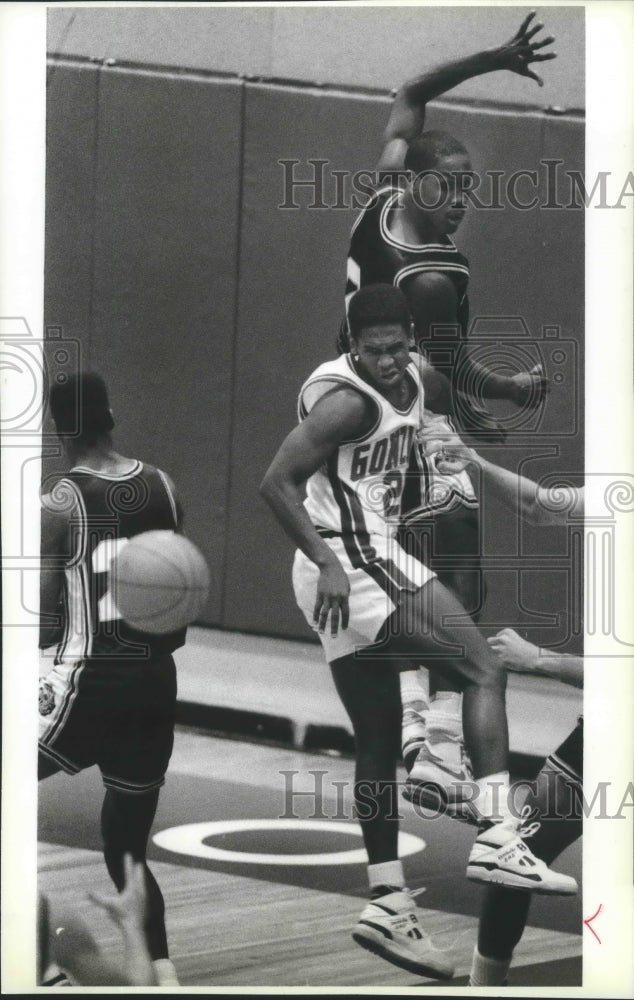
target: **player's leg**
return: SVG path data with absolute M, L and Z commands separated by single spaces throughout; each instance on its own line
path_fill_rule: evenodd
M 472 758 L 476 779 L 505 769 L 508 756 L 508 736 L 505 706 L 506 672 L 497 662 L 483 637 L 454 595 L 435 578 L 416 592 L 402 591 L 399 605 L 387 622 L 380 639 L 387 653 L 391 651 L 431 664 L 435 672 L 458 682 L 462 688 L 465 735 Z
M 160 986 L 178 986 L 177 972 L 169 959 L 165 920 L 165 905 L 162 893 L 146 859 L 148 841 L 158 802 L 160 788 L 164 782 L 173 747 L 176 698 L 176 672 L 173 656 L 167 655 L 145 662 L 132 665 L 125 661 L 110 661 L 107 666 L 110 713 L 108 731 L 102 742 L 98 760 L 106 790 L 101 816 L 101 826 L 106 866 L 114 883 L 120 892 L 124 884 L 124 856 L 126 852 L 144 866 L 148 898 L 147 941 Z
M 357 653 L 339 658 L 330 664 L 335 685 L 353 726 L 356 749 L 356 760 L 354 793 L 357 814 L 368 856 L 368 873 L 371 901 L 364 909 L 353 933 L 355 941 L 394 964 L 414 973 L 435 978 L 450 978 L 453 974 L 453 964 L 445 954 L 434 949 L 417 916 L 417 907 L 406 889 L 402 864 L 398 857 L 398 798 L 395 769 L 400 756 L 401 703 L 397 673 L 389 661 Z
M 581 779 L 583 732 L 579 724 L 554 755 L 547 759 L 526 799 L 525 807 L 527 830 L 532 833 L 530 841 L 531 850 L 535 856 L 550 864 L 582 834 Z M 481 912 L 477 946 L 474 950 L 471 973 L 471 986 L 504 985 L 514 950 L 521 938 L 527 922 L 531 897 L 530 893 L 494 886 L 487 888 Z
M 508 766 L 508 732 L 505 704 L 506 674 L 493 655 L 483 637 L 455 597 L 435 578 L 417 591 L 402 593 L 399 605 L 388 621 L 381 637 L 386 651 L 436 662 L 436 669 L 458 678 L 463 686 L 463 720 L 466 742 L 473 764 L 475 783 L 473 804 L 481 829 L 471 853 L 467 870 L 468 877 L 476 881 L 493 882 L 554 894 L 569 894 L 578 891 L 574 880 L 550 871 L 543 863 L 532 857 L 530 850 L 517 834 L 517 819 L 511 808 Z
M 159 788 L 144 794 L 132 794 L 108 788 L 104 798 L 101 815 L 101 827 L 106 865 L 111 878 L 118 890 L 122 891 L 125 885 L 124 856 L 128 852 L 134 860 L 144 865 L 148 900 L 146 930 L 149 950 L 152 960 L 168 958 L 168 951 L 165 924 L 165 904 L 160 888 L 148 866 L 146 858 L 147 845 L 159 798 Z
M 398 820 L 398 800 L 396 782 L 396 768 L 400 755 L 399 733 L 401 714 L 401 704 L 397 677 L 388 660 L 371 660 L 356 653 L 330 663 L 332 674 L 339 696 L 350 719 L 354 731 L 356 752 L 355 777 L 355 802 L 370 866 L 394 860 L 397 856 Z
M 91 717 L 90 702 L 80 668 L 75 671 L 72 679 L 75 689 L 75 696 L 68 710 L 64 711 L 65 697 L 71 682 L 70 672 L 62 664 L 40 679 L 39 710 L 38 782 L 61 772 L 74 774 L 95 762 L 86 737 L 87 731 L 93 735 L 99 731 L 100 719 Z M 66 970 L 61 968 L 51 955 L 47 946 L 47 935 L 41 927 L 40 939 L 43 949 L 40 978 L 40 986 L 48 988 L 69 987 L 74 984 Z M 48 906 L 45 900 L 42 904 L 42 915 L 48 914 Z

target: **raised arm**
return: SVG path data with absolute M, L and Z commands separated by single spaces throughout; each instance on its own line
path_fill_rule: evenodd
M 360 393 L 347 387 L 338 387 L 327 392 L 314 406 L 306 419 L 289 434 L 282 444 L 265 475 L 260 487 L 261 494 L 290 538 L 320 570 L 314 613 L 314 620 L 320 631 L 324 631 L 329 612 L 331 616 L 331 633 L 336 636 L 340 621 L 343 628 L 347 628 L 349 583 L 345 571 L 333 551 L 317 532 L 303 505 L 303 487 L 312 474 L 317 471 L 345 440 L 354 439 L 364 433 L 372 423 L 368 405 Z
M 532 40 L 543 26 L 540 22 L 530 26 L 536 14 L 533 10 L 523 21 L 518 31 L 507 43 L 440 66 L 404 83 L 397 91 L 387 126 L 384 133 L 384 143 L 378 166 L 379 171 L 397 171 L 403 169 L 407 147 L 423 130 L 426 104 L 465 81 L 493 71 L 506 70 L 532 78 L 542 87 L 544 81 L 530 68 L 531 63 L 553 59 L 557 53 L 551 52 L 542 54 L 538 51 L 554 41 L 550 36 L 542 40 Z

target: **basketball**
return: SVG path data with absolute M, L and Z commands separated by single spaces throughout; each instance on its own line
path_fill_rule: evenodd
M 110 575 L 112 597 L 123 620 L 132 627 L 151 634 L 164 634 L 176 631 L 188 625 L 198 617 L 209 592 L 209 571 L 204 558 L 196 546 L 186 538 L 169 530 L 154 530 L 137 535 L 128 542 L 111 564 Z

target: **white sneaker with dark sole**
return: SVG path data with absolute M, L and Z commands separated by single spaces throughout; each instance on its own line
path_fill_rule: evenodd
M 551 870 L 544 861 L 535 856 L 520 835 L 515 824 L 498 823 L 489 827 L 478 835 L 471 851 L 466 872 L 468 879 L 476 882 L 496 885 L 533 892 L 538 894 L 571 896 L 579 892 L 575 878 Z
M 402 794 L 406 800 L 417 806 L 460 821 L 477 825 L 479 818 L 470 803 L 475 796 L 475 789 L 473 775 L 463 758 L 460 764 L 450 764 L 434 754 L 426 742 L 421 748 L 414 764 L 403 786 Z
M 352 936 L 356 943 L 396 966 L 414 974 L 434 979 L 451 979 L 454 975 L 454 964 L 446 953 L 435 948 L 422 926 L 417 913 L 418 908 L 407 890 L 387 894 L 369 903 L 362 912 Z

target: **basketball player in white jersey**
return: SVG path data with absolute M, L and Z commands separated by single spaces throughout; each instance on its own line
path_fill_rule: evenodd
M 358 943 L 406 970 L 437 978 L 451 978 L 454 966 L 446 953 L 437 951 L 420 927 L 414 902 L 406 888 L 397 848 L 398 824 L 394 817 L 396 765 L 400 757 L 401 704 L 398 675 L 399 657 L 432 658 L 440 671 L 451 673 L 463 688 L 464 732 L 475 772 L 473 810 L 481 826 L 469 859 L 468 876 L 478 881 L 498 881 L 557 895 L 577 892 L 575 880 L 554 873 L 534 857 L 519 836 L 517 820 L 509 813 L 508 736 L 505 703 L 505 673 L 458 601 L 421 562 L 406 554 L 394 537 L 400 514 L 400 496 L 409 459 L 409 446 L 419 427 L 424 401 L 417 356 L 409 354 L 411 317 L 404 294 L 392 285 L 381 284 L 364 287 L 352 297 L 349 308 L 351 352 L 319 367 L 302 387 L 299 403 L 300 423 L 285 439 L 262 481 L 261 493 L 298 549 L 292 571 L 297 604 L 319 634 L 338 691 L 354 728 L 356 751 L 355 797 L 369 863 L 368 871 L 372 900 L 362 913 L 353 935 Z M 458 619 L 464 624 L 446 627 L 442 621 Z
M 53 634 L 57 642 L 53 668 L 40 680 L 38 778 L 42 780 L 62 770 L 72 775 L 95 764 L 100 768 L 105 789 L 101 820 L 105 862 L 111 878 L 121 892 L 125 884 L 124 855 L 144 865 L 148 899 L 146 929 L 148 946 L 160 986 L 179 985 L 168 954 L 162 893 L 146 862 L 147 843 L 173 745 L 176 693 L 176 673 L 172 652 L 185 643 L 185 630 L 155 637 L 133 630 L 120 619 L 109 592 L 109 562 L 130 537 L 151 530 L 178 530 L 182 518 L 172 482 L 163 471 L 115 452 L 110 435 L 114 424 L 104 380 L 96 374 L 86 373 L 53 386 L 50 393 L 51 414 L 71 467 L 42 499 L 41 646 L 48 649 Z
M 422 352 L 434 348 L 433 362 L 452 382 L 464 431 L 470 422 L 490 436 L 500 431 L 477 403 L 480 399 L 505 398 L 520 406 L 536 406 L 548 386 L 539 367 L 513 376 L 501 375 L 473 361 L 467 348 L 469 264 L 452 239 L 464 217 L 466 205 L 463 194 L 473 171 L 465 144 L 445 132 L 424 132 L 426 104 L 470 78 L 493 72 L 508 71 L 542 82 L 530 64 L 555 58 L 555 53 L 539 51 L 553 42 L 552 37 L 537 38 L 542 23 L 533 24 L 534 12 L 525 18 L 515 36 L 507 43 L 443 65 L 405 83 L 396 94 L 377 167 L 378 187 L 352 227 L 347 263 L 346 302 L 359 287 L 376 282 L 390 282 L 405 291 L 415 323 L 417 346 Z M 447 476 L 414 448 L 411 473 L 403 499 L 402 544 L 437 565 L 438 576 L 477 621 L 485 599 L 485 584 L 480 562 L 480 532 L 477 500 L 468 476 L 463 470 Z M 401 687 L 404 708 L 402 753 L 409 775 L 404 791 L 407 798 L 433 808 L 443 803 L 449 816 L 469 817 L 459 800 L 455 802 L 456 779 L 466 781 L 470 773 L 461 747 L 460 696 L 446 680 L 430 701 L 428 672 L 402 668 Z
M 558 748 L 548 756 L 531 788 L 524 804 L 524 838 L 530 830 L 531 851 L 549 865 L 569 846 L 582 835 L 583 721 L 581 717 L 575 727 Z M 482 489 L 532 524 L 545 526 L 566 525 L 571 514 L 576 518 L 584 518 L 585 487 L 561 486 L 553 494 L 526 477 L 518 475 L 485 459 L 453 434 L 438 435 L 436 428 L 419 435 L 421 449 L 429 458 L 440 445 L 443 463 L 449 468 L 464 469 L 468 465 L 480 473 Z M 531 898 L 529 894 L 509 887 L 489 886 L 486 891 L 479 924 L 478 941 L 473 954 L 469 985 L 478 987 L 506 985 L 514 950 L 521 938 L 527 923 Z M 520 637 L 513 629 L 506 628 L 487 641 L 505 669 L 549 677 L 578 688 L 583 688 L 583 657 L 540 648 Z M 569 501 L 562 508 L 564 497 Z

